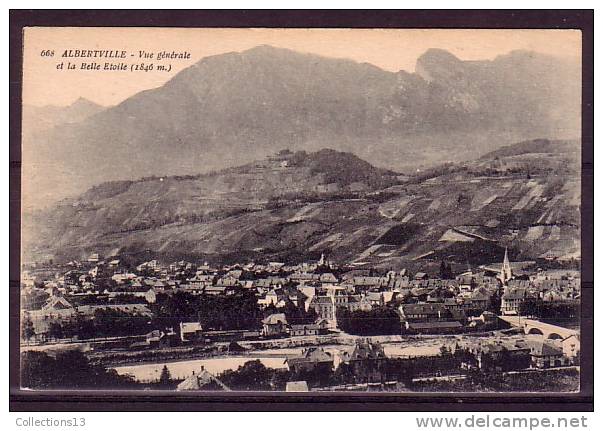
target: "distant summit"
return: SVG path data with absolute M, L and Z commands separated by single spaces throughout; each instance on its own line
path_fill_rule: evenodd
M 373 65 L 348 60 L 331 58 L 263 45 L 240 53 L 234 52 L 204 58 L 176 75 L 162 87 L 141 92 L 113 107 L 103 109 L 88 101 L 79 100 L 53 120 L 40 121 L 27 115 L 27 130 L 36 129 L 36 124 L 44 124 L 45 133 L 25 133 L 24 148 L 36 152 L 35 161 L 49 168 L 31 189 L 42 194 L 50 188 L 66 195 L 80 193 L 92 185 L 111 180 L 129 180 L 156 175 L 192 175 L 244 164 L 286 148 L 310 152 L 327 147 L 357 155 L 375 166 L 398 170 L 450 161 L 461 161 L 511 143 L 541 136 L 555 138 L 579 136 L 580 127 L 580 64 L 537 54 L 513 54 L 490 61 L 463 61 L 443 50 L 431 49 L 418 59 L 417 73 L 385 71 Z
M 48 130 L 62 124 L 75 123 L 82 121 L 104 109 L 104 107 L 83 97 L 80 97 L 70 105 L 66 106 L 59 106 L 49 105 L 40 107 L 25 105 L 23 108 L 23 132 L 29 135 L 45 130 Z

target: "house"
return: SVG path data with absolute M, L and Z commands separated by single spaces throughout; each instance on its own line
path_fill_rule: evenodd
M 427 300 L 430 290 L 431 289 L 420 287 L 413 287 L 410 291 L 412 297 L 414 297 L 417 301 L 424 302 Z
M 301 355 L 297 357 L 287 358 L 285 362 L 289 370 L 294 372 L 311 371 L 318 369 L 322 369 L 325 371 L 330 371 L 333 366 L 333 357 L 323 349 L 318 347 L 311 347 L 303 350 Z
M 165 290 L 166 286 L 166 285 L 163 281 L 159 280 L 158 280 L 154 283 L 153 284 L 153 288 L 154 288 L 156 292 L 162 292 Z
M 442 303 L 445 307 L 451 311 L 462 311 L 463 309 L 463 303 L 458 301 L 454 298 L 446 298 Z
M 199 341 L 203 339 L 203 330 L 202 326 L 200 322 L 180 322 L 180 337 L 182 342 L 190 342 Z
M 316 282 L 320 280 L 320 274 L 311 273 L 305 272 L 296 272 L 292 274 L 289 277 L 291 281 L 295 281 L 300 283 L 301 284 Z
M 152 261 L 145 262 L 137 266 L 136 268 L 138 272 L 147 271 L 151 271 L 153 272 L 157 270 L 159 266 L 157 260 L 150 260 Z
M 379 370 L 381 363 L 387 359 L 382 346 L 378 343 L 367 340 L 357 340 L 355 346 L 350 350 L 345 350 L 339 353 L 338 368 L 344 364 L 349 367 L 352 374 L 361 382 L 374 381 L 381 381 L 382 375 Z
M 229 292 L 235 289 L 236 287 L 240 287 L 240 284 L 239 279 L 229 276 L 227 276 L 220 279 L 216 282 L 216 287 L 223 287 L 228 288 Z
M 562 293 L 556 290 L 551 290 L 544 292 L 542 295 L 542 300 L 546 302 L 557 302 L 566 299 L 562 294 Z
M 147 303 L 151 304 L 156 302 L 156 293 L 154 289 L 153 288 L 149 288 L 144 294 L 144 297 L 147 302 Z
M 170 329 L 167 333 L 163 331 L 159 330 L 154 330 L 146 334 L 144 341 L 138 342 L 133 343 L 129 348 L 144 348 L 169 347 L 173 346 L 177 344 L 177 334 Z
M 561 340 L 561 345 L 563 353 L 565 357 L 569 358 L 572 363 L 576 363 L 579 362 L 580 348 L 580 335 L 576 334 L 573 334 Z
M 267 271 L 272 272 L 278 272 L 285 264 L 282 262 L 269 262 L 268 266 L 267 267 Z
M 136 279 L 136 275 L 132 273 L 116 273 L 112 275 L 111 279 L 113 280 L 118 284 L 122 284 L 128 281 Z
M 223 382 L 207 371 L 202 366 L 200 372 L 195 374 L 195 372 L 179 384 L 176 389 L 178 391 L 188 391 L 211 390 L 216 390 L 231 391 Z
M 351 283 L 356 287 L 363 289 L 367 289 L 379 287 L 383 284 L 387 285 L 388 280 L 380 277 L 364 276 L 357 276 L 352 278 Z
M 33 329 L 36 335 L 42 335 L 48 333 L 50 326 L 54 323 L 63 324 L 70 321 L 76 317 L 77 311 L 63 296 L 51 296 L 46 302 L 40 310 L 34 310 L 24 311 L 21 319 L 22 323 L 28 320 L 32 322 Z
M 483 310 L 487 310 L 490 304 L 491 300 L 491 295 L 489 291 L 483 287 L 476 288 L 471 294 L 471 298 L 472 308 L 483 311 Z
M 96 278 L 98 276 L 99 272 L 99 268 L 100 267 L 96 266 L 92 268 L 88 271 L 88 273 L 92 278 Z
M 520 341 L 513 344 L 496 341 L 470 349 L 477 359 L 477 364 L 480 369 L 503 371 L 501 370 L 511 370 L 524 369 L 529 367 L 531 362 L 531 351 L 530 346 Z
M 306 381 L 294 381 L 290 382 L 286 382 L 286 392 L 308 392 L 309 390 L 308 385 Z
M 235 269 L 228 271 L 226 275 L 227 278 L 231 278 L 233 279 L 240 280 L 243 274 L 243 270 L 239 269 Z
M 63 284 L 68 285 L 74 285 L 78 284 L 79 280 L 79 278 L 83 275 L 85 275 L 80 271 L 74 270 L 70 270 L 63 274 Z
M 199 271 L 198 271 L 194 277 L 189 280 L 189 281 L 194 282 L 205 283 L 203 284 L 213 285 L 214 281 L 216 280 L 216 276 L 214 275 L 209 274 L 205 274 Z
M 324 273 L 320 275 L 320 279 L 318 280 L 323 284 L 321 285 L 326 286 L 338 283 L 338 279 L 331 273 Z
M 368 292 L 366 296 L 367 300 L 368 300 L 372 307 L 379 307 L 385 305 L 385 300 L 383 294 L 380 292 Z
M 46 302 L 42 308 L 44 310 L 52 311 L 61 310 L 65 310 L 74 309 L 70 302 L 62 296 L 51 296 Z
M 182 291 L 190 294 L 196 296 L 202 295 L 205 289 L 204 285 L 200 283 L 190 283 L 186 284 L 182 284 L 177 290 Z
M 318 318 L 315 323 L 315 325 L 318 331 L 318 334 L 321 335 L 327 334 L 329 331 L 329 324 L 328 320 L 320 318 Z
M 152 288 L 147 288 L 143 286 L 134 288 L 134 287 L 127 290 L 122 290 L 110 292 L 108 293 L 109 298 L 115 298 L 121 296 L 133 296 L 139 298 L 143 298 L 148 304 L 156 302 L 156 291 Z
M 284 313 L 276 313 L 270 315 L 262 320 L 263 329 L 262 327 L 262 334 L 267 337 L 274 337 L 284 335 L 286 332 L 287 326 L 287 322 L 286 317 Z
M 461 323 L 457 321 L 443 321 L 421 322 L 409 322 L 405 322 L 406 328 L 409 332 L 421 334 L 448 333 L 454 333 L 459 331 L 464 327 Z
M 166 347 L 173 346 L 177 344 L 177 335 L 171 328 L 166 332 L 159 330 L 154 330 L 147 334 L 145 338 L 150 347 Z
M 520 315 L 520 308 L 523 303 L 528 296 L 527 289 L 523 288 L 506 288 L 501 298 L 501 314 L 506 315 Z
M 296 307 L 300 307 L 304 306 L 305 302 L 308 298 L 304 293 L 297 289 L 293 288 L 292 289 L 288 289 L 283 292 L 286 297 L 285 302 L 290 302 Z
M 334 301 L 332 296 L 319 296 L 317 295 L 312 298 L 310 302 L 309 308 L 313 308 L 317 316 L 324 319 L 331 320 L 335 320 L 335 306 Z
M 301 336 L 314 335 L 318 335 L 320 329 L 314 324 L 291 324 L 289 330 L 289 334 L 292 336 Z
M 423 272 L 417 272 L 414 277 L 414 280 L 427 280 L 429 277 L 427 273 Z
M 258 299 L 258 303 L 260 306 L 267 307 L 271 305 L 275 306 L 276 308 L 280 308 L 285 306 L 287 297 L 282 291 L 281 289 L 276 290 L 272 289 L 262 298 Z
M 329 292 L 328 296 L 332 298 L 332 302 L 335 308 L 335 313 L 337 308 L 344 308 L 350 311 L 354 311 L 359 309 L 361 305 L 360 301 L 362 297 L 359 295 L 351 295 L 343 290 L 337 290 Z
M 215 296 L 226 295 L 230 295 L 234 293 L 235 292 L 235 288 L 233 286 L 229 286 L 219 285 L 218 284 L 214 286 L 209 285 L 205 286 L 204 291 L 205 294 Z
M 463 326 L 467 319 L 464 311 L 455 306 L 450 308 L 445 304 L 440 302 L 438 303 L 425 303 L 403 304 L 398 307 L 398 312 L 403 327 L 409 331 L 419 333 L 449 333 L 458 332 Z
M 87 259 L 88 262 L 91 263 L 98 263 L 100 259 L 99 254 L 97 253 L 92 253 Z
M 562 347 L 558 346 L 547 340 L 541 340 L 531 343 L 531 349 L 532 365 L 537 368 L 543 368 L 558 367 L 566 364 L 570 361 L 564 358 Z
M 402 320 L 409 321 L 417 321 L 440 320 L 450 318 L 450 310 L 442 303 L 418 303 L 414 304 L 402 304 L 397 308 Z

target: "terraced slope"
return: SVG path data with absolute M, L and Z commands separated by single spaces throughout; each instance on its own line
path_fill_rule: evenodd
M 580 185 L 578 173 L 578 143 L 566 144 L 569 151 L 562 152 L 554 145 L 546 152 L 534 153 L 532 148 L 510 150 L 505 154 L 457 165 L 449 165 L 402 181 L 392 172 L 375 168 L 350 154 L 326 150 L 315 153 L 286 153 L 241 167 L 201 176 L 150 178 L 138 181 L 106 183 L 91 189 L 76 199 L 64 201 L 49 212 L 39 213 L 28 219 L 27 254 L 31 259 L 66 259 L 79 258 L 96 251 L 106 255 L 120 252 L 141 253 L 147 250 L 167 260 L 182 257 L 220 261 L 281 259 L 292 261 L 315 257 L 326 251 L 336 260 L 392 266 L 405 262 L 420 262 L 444 258 L 461 263 L 483 263 L 499 257 L 504 247 L 510 247 L 512 259 L 532 259 L 546 255 L 569 258 L 579 256 L 580 218 Z

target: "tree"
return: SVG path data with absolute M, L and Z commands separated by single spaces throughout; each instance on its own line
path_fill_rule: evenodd
M 167 369 L 167 365 L 164 365 L 159 379 L 159 383 L 161 387 L 167 387 L 171 386 L 171 375 L 168 368 Z
M 268 369 L 258 360 L 256 360 L 247 362 L 236 370 L 229 370 L 223 373 L 219 378 L 225 385 L 234 390 L 252 391 L 265 390 L 271 390 L 271 381 L 273 381 L 273 376 L 274 370 Z
M 530 317 L 541 317 L 541 310 L 540 312 L 542 301 L 535 298 L 527 298 L 521 302 L 519 308 L 519 314 L 523 316 Z
M 58 322 L 52 322 L 49 324 L 48 333 L 48 337 L 52 338 L 57 339 L 63 338 L 64 336 L 62 325 Z
M 440 278 L 443 279 L 448 280 L 454 278 L 454 274 L 453 274 L 451 265 L 443 260 L 442 260 L 440 265 L 439 274 Z
M 487 308 L 487 311 L 489 311 L 495 314 L 499 314 L 500 312 L 501 304 L 502 302 L 500 289 L 497 289 L 493 294 Z
M 28 341 L 33 337 L 36 335 L 33 323 L 30 317 L 26 316 L 22 324 L 22 338 Z

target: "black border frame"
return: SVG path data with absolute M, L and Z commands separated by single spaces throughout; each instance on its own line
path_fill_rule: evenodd
M 10 308 L 9 313 L 10 411 L 364 411 L 594 411 L 593 317 L 593 144 L 594 10 L 466 10 L 146 10 L 10 10 L 9 89 L 10 93 L 9 238 Z M 32 392 L 19 390 L 19 316 L 21 140 L 22 31 L 25 26 L 142 27 L 187 27 L 400 28 L 577 29 L 582 31 L 582 194 L 581 198 L 582 308 L 581 336 L 582 340 L 581 391 L 575 394 L 463 394 L 393 394 L 385 393 L 323 394 L 313 393 L 305 394 L 240 392 L 186 395 L 163 392 L 153 393 L 133 391 L 102 393 L 95 391 L 67 391 Z

